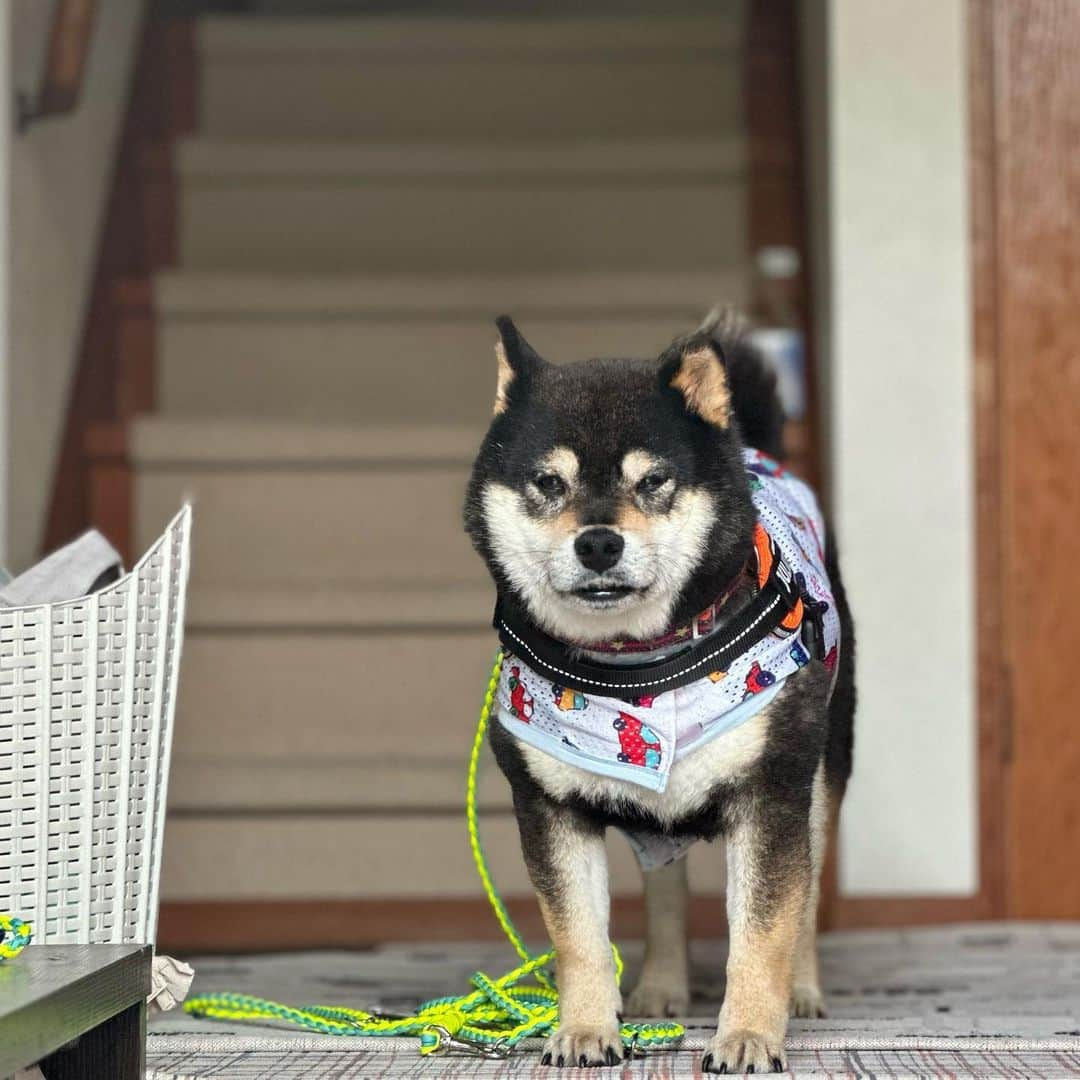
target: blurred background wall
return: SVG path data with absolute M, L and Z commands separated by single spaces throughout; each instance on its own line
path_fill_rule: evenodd
M 841 890 L 852 893 L 970 895 L 978 890 L 975 692 L 975 490 L 972 377 L 966 6 L 961 0 L 915 0 L 907 2 L 839 0 L 807 17 L 820 20 L 822 57 L 809 65 L 822 79 L 813 90 L 828 111 L 828 138 L 809 143 L 826 160 L 812 215 L 821 226 L 826 289 L 816 310 L 828 339 L 826 437 L 829 444 L 828 473 L 847 586 L 858 618 L 860 692 L 857 761 L 841 828 Z
M 862 640 L 857 765 L 825 918 L 841 925 L 1002 914 L 1006 682 L 975 638 L 1009 573 L 994 564 L 996 413 L 997 359 L 972 344 L 975 251 L 986 249 L 987 212 L 972 204 L 971 117 L 992 89 L 970 44 L 1011 6 L 900 0 L 753 0 L 725 3 L 500 4 L 100 0 L 75 109 L 10 134 L 8 281 L 6 561 L 17 566 L 93 522 L 134 558 L 186 496 L 196 499 L 194 576 L 171 791 L 162 934 L 179 946 L 280 944 L 283 924 L 300 944 L 332 944 L 428 931 L 482 932 L 489 923 L 471 868 L 460 810 L 463 766 L 491 651 L 490 586 L 458 527 L 462 485 L 491 404 L 493 314 L 509 309 L 539 349 L 553 357 L 654 351 L 723 299 L 745 310 L 783 378 L 792 466 L 820 486 L 837 522 Z M 482 793 L 484 828 L 501 883 L 526 924 L 532 908 L 504 783 L 489 765 Z M 30 86 L 57 6 L 17 2 L 8 89 Z M 693 854 L 696 930 L 716 930 L 724 872 L 719 854 L 705 847 Z M 636 872 L 614 838 L 616 926 L 637 926 Z
M 0 342 L 4 343 L 0 351 L 0 566 L 8 560 L 9 489 L 10 485 L 8 428 L 11 408 L 9 390 L 10 352 L 7 346 L 9 339 L 8 308 L 8 291 L 9 260 L 6 256 L 0 263 Z M 0 13 L 0 251 L 9 252 L 10 206 L 8 194 L 10 181 L 11 127 L 13 112 L 13 80 L 11 74 L 10 25 L 10 11 L 6 7 Z
M 9 268 L 9 390 L 14 406 L 9 416 L 8 449 L 11 475 L 17 479 L 7 499 L 7 561 L 14 566 L 27 566 L 43 545 L 52 485 L 100 243 L 106 194 L 114 172 L 118 135 L 127 104 L 142 6 L 139 0 L 108 0 L 100 5 L 100 17 L 90 44 L 78 110 L 34 125 L 10 141 L 9 198 L 12 205 Z M 13 0 L 8 5 L 11 23 L 9 88 L 32 99 L 38 92 L 57 5 L 51 0 Z

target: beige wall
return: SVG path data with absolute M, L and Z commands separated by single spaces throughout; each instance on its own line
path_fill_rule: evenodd
M 12 134 L 11 125 L 13 110 L 10 35 L 10 7 L 0 3 L 0 254 L 9 250 L 9 230 L 8 201 L 9 167 Z M 8 563 L 7 536 L 9 479 L 8 474 L 8 418 L 9 412 L 8 375 L 9 369 L 8 284 L 8 260 L 0 257 L 0 567 Z
M 973 556 L 974 552 L 971 359 L 967 173 L 965 10 L 963 0 L 817 0 L 806 7 L 810 110 L 816 155 L 811 169 L 818 278 L 819 349 L 826 359 L 832 506 L 859 642 L 855 772 L 844 810 L 841 839 L 841 888 L 845 894 L 969 894 L 977 885 L 976 779 Z
M 6 440 L 9 476 L 4 531 L 5 560 L 16 569 L 32 562 L 39 553 L 55 465 L 98 244 L 102 214 L 126 98 L 141 3 L 137 0 L 102 0 L 81 101 L 74 114 L 42 121 L 10 141 L 10 226 L 7 291 L 8 425 Z M 15 85 L 21 90 L 36 88 L 53 5 L 42 0 L 13 0 L 11 40 Z

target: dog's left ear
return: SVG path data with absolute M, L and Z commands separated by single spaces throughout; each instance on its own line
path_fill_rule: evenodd
M 503 315 L 495 320 L 500 337 L 495 349 L 498 366 L 498 377 L 494 410 L 496 414 L 504 412 L 509 406 L 512 394 L 515 400 L 525 393 L 531 378 L 544 364 L 543 360 L 522 336 L 509 316 Z
M 725 428 L 729 427 L 732 412 L 731 391 L 724 358 L 715 342 L 708 335 L 698 334 L 674 343 L 661 357 L 660 380 L 662 389 L 673 388 L 681 394 L 688 410 L 714 426 Z

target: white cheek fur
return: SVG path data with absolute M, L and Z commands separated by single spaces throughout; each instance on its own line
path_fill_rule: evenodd
M 557 638 L 587 644 L 622 636 L 643 639 L 657 635 L 667 628 L 674 602 L 700 561 L 714 520 L 714 502 L 708 493 L 690 488 L 678 494 L 668 515 L 654 519 L 648 533 L 623 532 L 626 546 L 619 570 L 621 581 L 646 591 L 608 609 L 593 610 L 566 593 L 584 583 L 583 570 L 574 552 L 573 537 L 553 530 L 548 523 L 529 514 L 523 495 L 505 485 L 490 481 L 483 491 L 483 508 L 493 556 L 538 623 Z

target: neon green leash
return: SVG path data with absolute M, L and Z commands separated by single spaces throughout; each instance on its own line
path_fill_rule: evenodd
M 478 972 L 471 977 L 473 991 L 467 995 L 438 998 L 423 1003 L 412 1016 L 389 1015 L 348 1008 L 310 1005 L 294 1007 L 246 995 L 224 992 L 201 995 L 186 1001 L 184 1011 L 196 1016 L 235 1021 L 275 1020 L 325 1034 L 393 1037 L 418 1036 L 422 1056 L 454 1050 L 486 1057 L 505 1058 L 524 1038 L 548 1036 L 558 1025 L 558 996 L 550 969 L 555 956 L 554 950 L 532 957 L 514 925 L 492 881 L 479 838 L 476 788 L 479 760 L 497 688 L 502 659 L 501 651 L 496 657 L 483 702 L 468 767 L 466 814 L 471 850 L 485 893 L 501 927 L 523 963 L 497 980 Z M 684 1027 L 675 1023 L 653 1024 L 622 1024 L 621 1033 L 627 1052 L 674 1045 L 683 1037 Z M 618 950 L 613 946 L 617 979 L 621 979 L 623 965 Z
M 0 961 L 11 960 L 18 956 L 30 942 L 32 937 L 32 927 L 30 923 L 9 915 L 0 914 Z

